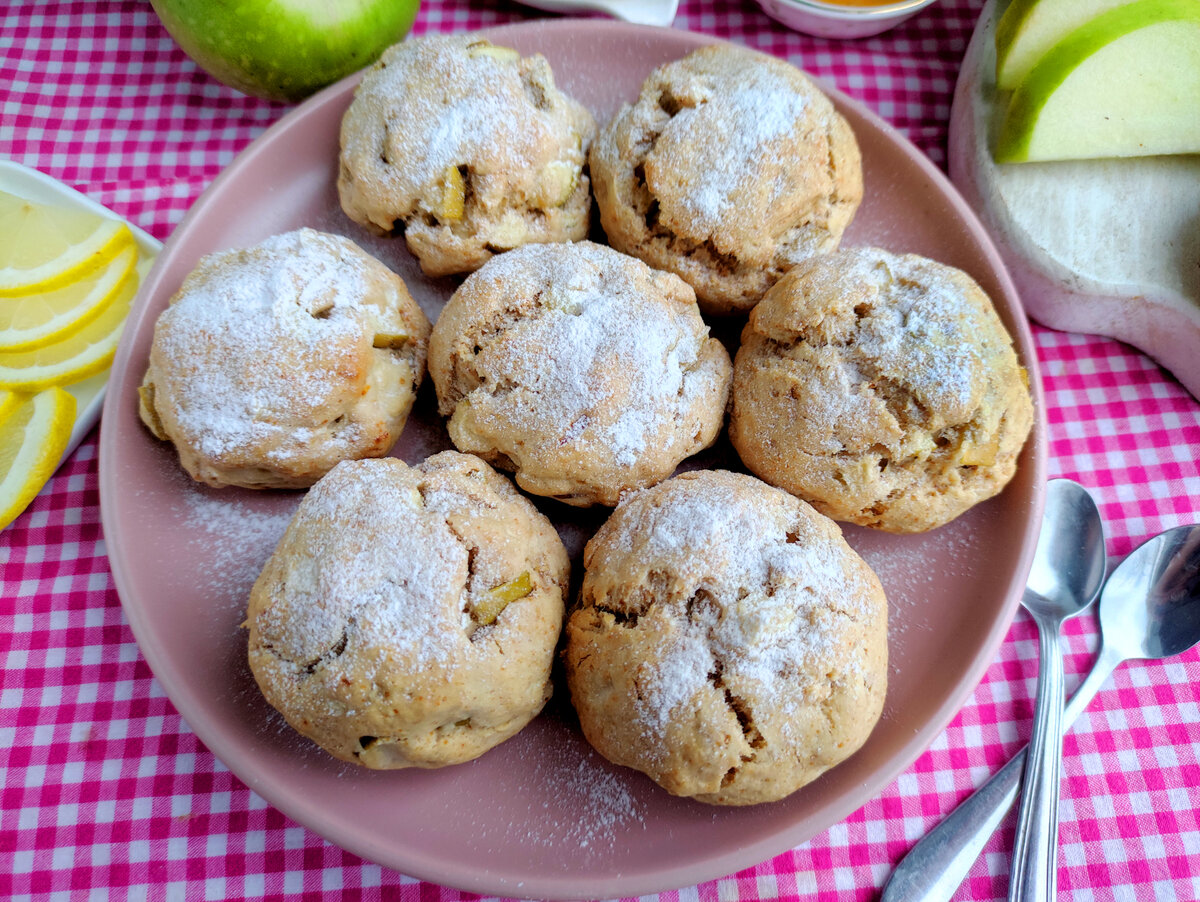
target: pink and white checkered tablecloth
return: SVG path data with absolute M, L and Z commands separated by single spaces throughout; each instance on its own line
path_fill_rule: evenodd
M 95 430 L 22 517 L 0 534 L 0 896 L 7 898 L 356 898 L 459 899 L 465 894 L 414 880 L 343 851 L 285 817 L 244 786 L 191 734 L 150 672 L 126 623 L 109 570 L 98 507 Z M 17 0 L 0 9 L 0 155 L 55 175 L 164 240 L 205 186 L 287 107 L 244 97 L 208 78 L 176 47 L 144 0 Z M 1060 855 L 1061 897 L 1082 900 L 1200 899 L 1200 651 L 1163 663 L 1124 666 L 1066 739 Z M 1050 427 L 1049 475 L 1073 477 L 1094 491 L 1106 521 L 1109 555 L 1119 558 L 1160 529 L 1200 521 L 1200 404 L 1148 358 L 1114 341 L 1035 328 Z M 662 894 L 660 898 L 869 900 L 912 844 L 1015 752 L 1028 738 L 1038 648 L 1032 622 L 1019 615 L 993 664 L 960 714 L 908 771 L 859 811 L 805 844 L 736 875 Z M 734 40 L 788 58 L 870 105 L 942 165 L 955 75 L 983 0 L 945 0 L 890 34 L 851 43 L 795 35 L 766 17 L 750 0 L 695 0 L 682 4 L 675 26 Z M 425 0 L 416 33 L 471 29 L 542 15 L 503 0 Z M 1004 899 L 1014 820 L 1011 815 L 985 849 L 957 899 Z M 1086 615 L 1067 626 L 1068 689 L 1090 665 L 1097 641 L 1095 621 Z

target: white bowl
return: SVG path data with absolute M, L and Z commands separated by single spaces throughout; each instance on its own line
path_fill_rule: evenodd
M 874 6 L 852 6 L 809 0 L 758 0 L 759 4 L 768 15 L 791 28 L 813 36 L 836 38 L 859 38 L 878 34 L 898 25 L 937 0 L 906 0 Z

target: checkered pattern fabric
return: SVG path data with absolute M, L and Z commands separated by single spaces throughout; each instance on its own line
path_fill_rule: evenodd
M 166 899 L 311 898 L 457 900 L 465 894 L 411 879 L 342 851 L 264 803 L 206 750 L 182 721 L 145 664 L 122 613 L 109 571 L 98 509 L 95 432 L 0 540 L 0 897 L 17 899 L 130 898 Z M 204 187 L 287 107 L 242 96 L 210 79 L 179 50 L 143 0 L 27 0 L 0 8 L 0 155 L 55 175 L 164 239 Z M 1170 661 L 1124 666 L 1066 739 L 1059 865 L 1061 897 L 1079 900 L 1196 900 L 1200 886 L 1200 651 Z M 1106 521 L 1110 554 L 1118 558 L 1161 529 L 1200 520 L 1200 404 L 1149 359 L 1114 341 L 1034 328 L 1048 404 L 1050 475 L 1073 477 L 1094 491 Z M 995 661 L 959 715 L 907 772 L 852 816 L 801 846 L 735 875 L 661 894 L 660 900 L 812 899 L 844 902 L 874 898 L 892 867 L 918 839 L 1016 751 L 1028 737 L 1038 647 L 1032 623 L 1019 615 Z M 845 44 L 800 36 L 769 20 L 750 0 L 695 0 L 683 3 L 675 27 L 710 33 L 789 58 L 871 106 L 942 165 L 952 88 L 982 0 L 945 0 L 890 34 Z M 472 29 L 542 15 L 501 0 L 425 0 L 417 33 Z M 1011 816 L 990 842 L 956 899 L 1004 899 L 1014 820 Z M 1068 624 L 1065 641 L 1069 690 L 1090 666 L 1098 639 L 1094 620 L 1086 616 Z

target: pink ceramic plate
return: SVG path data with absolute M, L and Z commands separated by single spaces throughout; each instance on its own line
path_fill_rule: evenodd
M 786 850 L 839 821 L 874 796 L 930 744 L 981 678 L 1012 618 L 1036 542 L 1045 476 L 1045 427 L 1040 415 L 1017 477 L 1004 494 L 931 535 L 898 537 L 847 529 L 849 539 L 878 570 L 891 600 L 891 682 L 886 712 L 866 746 L 849 761 L 783 802 L 724 810 L 670 797 L 638 774 L 609 766 L 585 745 L 560 695 L 526 731 L 471 764 L 436 771 L 370 772 L 337 762 L 291 732 L 262 700 L 245 663 L 244 602 L 249 588 L 300 495 L 197 489 L 181 472 L 169 447 L 152 439 L 138 421 L 136 389 L 144 369 L 155 319 L 200 256 L 306 224 L 348 234 L 401 271 L 432 318 L 454 285 L 422 278 L 401 243 L 370 239 L 341 215 L 334 188 L 339 124 L 355 84 L 349 79 L 306 102 L 254 142 L 202 196 L 168 243 L 129 322 L 112 374 L 101 440 L 101 510 L 117 588 L 140 648 L 172 701 L 198 737 L 246 784 L 291 817 L 348 850 L 416 877 L 477 892 L 526 897 L 609 898 L 654 892 L 728 874 Z M 1031 373 L 1036 361 L 1026 320 L 995 251 L 977 222 L 943 176 L 904 139 L 858 104 L 834 93 L 862 143 L 868 196 L 846 241 L 924 253 L 969 271 L 994 298 Z M 547 55 L 561 84 L 604 120 L 636 92 L 651 68 L 711 41 L 703 36 L 602 21 L 549 20 L 496 29 L 495 41 Z M 411 461 L 449 445 L 427 382 L 396 454 Z M 604 516 L 542 502 L 575 553 Z M 703 458 L 704 465 L 737 466 L 724 443 Z

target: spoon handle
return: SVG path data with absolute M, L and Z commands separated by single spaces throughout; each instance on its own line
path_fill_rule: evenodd
M 1028 748 L 1027 745 L 916 844 L 892 872 L 883 890 L 880 902 L 948 902 L 967 875 L 992 834 L 1012 807 L 1018 796 Z M 1103 643 L 1097 660 L 1089 674 L 1076 690 L 1064 713 L 1064 727 L 1069 726 L 1089 704 L 1123 659 Z
M 1039 651 L 1040 663 L 1034 718 L 1026 761 L 1021 803 L 1019 809 L 1008 898 L 1010 902 L 1054 902 L 1056 895 L 1059 793 L 1061 765 L 1063 696 L 1063 662 L 1059 643 L 1060 625 L 1057 619 L 1039 617 Z

